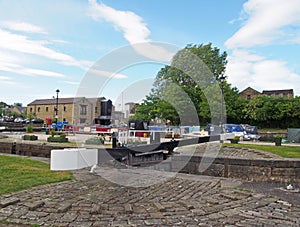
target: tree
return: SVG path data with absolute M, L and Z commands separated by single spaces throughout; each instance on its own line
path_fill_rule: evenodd
M 274 128 L 278 128 L 299 127 L 300 121 L 300 113 L 299 115 L 300 107 L 300 102 L 299 97 L 293 98 L 294 99 L 282 97 L 263 96 L 259 96 L 254 99 L 252 99 L 246 104 L 242 110 L 244 116 L 244 120 L 252 124 L 254 124 L 260 127 Z
M 151 93 L 137 109 L 135 118 L 141 118 L 144 120 L 159 118 L 170 121 L 173 124 L 186 124 L 205 119 L 208 121 L 212 113 L 217 112 L 217 108 L 211 108 L 212 103 L 207 103 L 211 98 L 210 93 L 218 98 L 213 100 L 220 104 L 220 87 L 218 92 L 211 92 L 208 90 L 215 91 L 217 82 L 220 78 L 220 76 L 224 74 L 227 62 L 227 56 L 226 52 L 221 53 L 219 48 L 212 47 L 211 43 L 205 45 L 188 45 L 177 53 L 172 60 L 171 66 L 167 66 L 160 70 L 157 75 L 154 83 L 154 87 Z
M 22 103 L 14 103 L 14 106 L 17 106 L 22 107 Z

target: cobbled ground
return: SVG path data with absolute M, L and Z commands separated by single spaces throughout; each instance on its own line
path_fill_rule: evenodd
M 74 172 L 75 180 L 41 186 L 9 195 L 0 196 L 0 226 L 78 226 L 82 227 L 87 226 L 291 226 L 300 226 L 300 206 L 273 196 L 240 188 L 242 182 L 238 180 L 180 174 L 174 175 L 164 172 L 159 172 L 152 174 L 151 170 L 144 170 L 125 168 L 116 169 L 109 165 L 98 167 L 95 173 L 90 173 L 88 168 Z M 111 177 L 115 180 L 120 177 L 133 176 L 139 180 L 139 186 L 129 187 L 106 180 Z M 162 180 L 149 186 L 141 187 L 144 183 L 151 181 L 151 177 Z

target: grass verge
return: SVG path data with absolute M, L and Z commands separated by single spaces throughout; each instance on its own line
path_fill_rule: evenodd
M 64 181 L 73 179 L 72 173 L 68 171 L 50 171 L 50 165 L 39 161 L 32 160 L 28 158 L 24 157 L 17 157 L 2 155 L 0 155 L 0 195 L 7 193 L 11 193 L 30 188 L 35 186 L 52 183 Z
M 300 158 L 300 146 L 279 146 L 265 145 L 247 144 L 224 144 L 224 146 L 228 146 L 241 147 L 253 149 L 260 150 L 272 153 L 280 156 L 284 158 Z

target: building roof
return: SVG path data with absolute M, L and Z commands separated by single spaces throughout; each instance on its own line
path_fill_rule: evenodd
M 98 99 L 102 100 L 106 99 L 103 97 L 99 98 L 94 98 L 76 97 L 72 97 L 70 98 L 58 98 L 58 104 L 71 104 L 80 100 L 85 99 L 89 100 L 91 102 L 96 102 L 97 100 Z M 28 104 L 28 106 L 33 105 L 43 105 L 56 104 L 56 98 L 51 98 L 53 99 L 39 99 L 35 100 L 32 102 Z
M 16 108 L 20 113 L 24 113 L 26 109 L 26 107 L 18 106 L 13 106 L 12 109 Z
M 280 93 L 293 93 L 293 89 L 286 89 L 282 90 L 263 90 L 263 92 L 261 93 L 266 94 L 272 94 L 277 92 Z
M 251 87 L 247 87 L 247 88 L 240 92 L 240 94 L 245 92 L 248 91 L 253 91 L 253 92 L 261 94 L 260 92 L 256 90 Z

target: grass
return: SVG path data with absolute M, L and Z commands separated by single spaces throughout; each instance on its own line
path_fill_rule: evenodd
M 224 144 L 224 146 L 231 146 L 248 148 L 253 149 L 260 150 L 272 153 L 280 156 L 284 158 L 300 158 L 300 146 L 283 146 L 265 145 L 261 145 L 243 144 Z
M 50 165 L 46 163 L 29 159 L 25 157 L 17 157 L 2 155 L 0 155 L 0 195 L 8 193 L 11 193 L 30 188 L 35 186 L 52 183 L 64 181 L 73 179 L 72 173 L 68 171 L 50 171 Z

